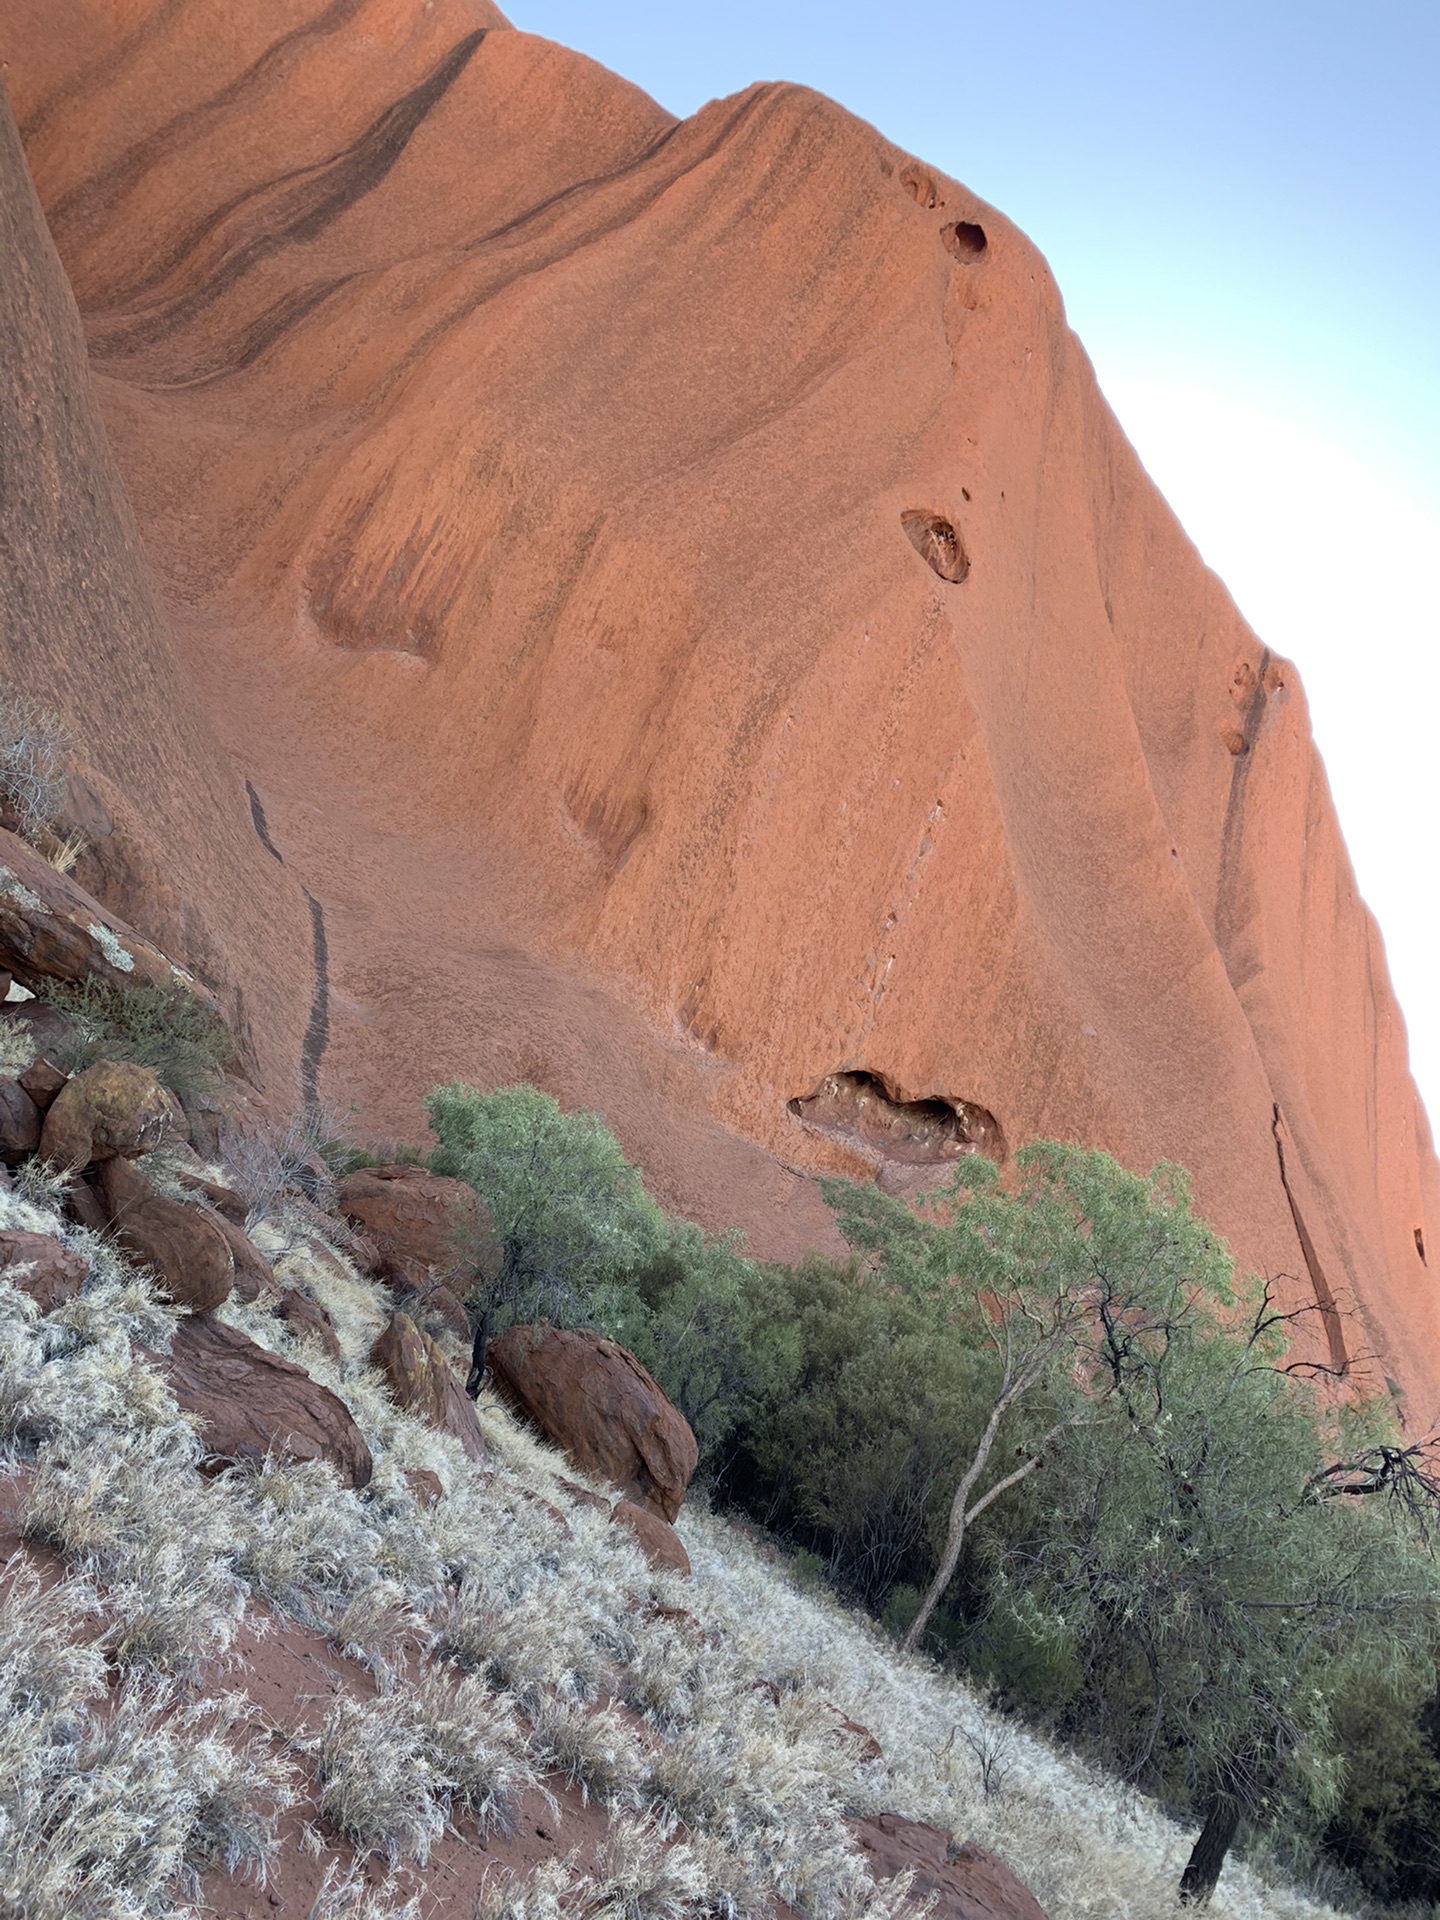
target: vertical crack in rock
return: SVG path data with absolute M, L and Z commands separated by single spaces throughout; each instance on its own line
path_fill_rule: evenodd
M 311 915 L 315 980 L 311 1011 L 302 1047 L 301 1076 L 302 1097 L 307 1107 L 317 1104 L 319 1070 L 329 1037 L 328 944 L 322 906 L 306 889 L 305 896 Z
M 1332 1367 L 1342 1375 L 1348 1371 L 1349 1361 L 1344 1339 L 1341 1317 L 1332 1291 L 1288 1180 L 1283 1141 L 1283 1123 L 1279 1104 L 1275 1103 L 1272 1110 L 1272 1131 L 1275 1142 L 1280 1176 L 1325 1329 Z

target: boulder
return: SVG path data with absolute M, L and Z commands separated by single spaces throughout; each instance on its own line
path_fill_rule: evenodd
M 296 1288 L 283 1289 L 277 1313 L 297 1339 L 314 1339 L 331 1360 L 338 1365 L 343 1355 L 333 1321 L 327 1310 L 307 1294 Z
M 58 1166 L 77 1168 L 117 1156 L 134 1158 L 165 1144 L 180 1131 L 182 1123 L 177 1104 L 150 1069 L 128 1062 L 101 1062 L 72 1077 L 59 1092 L 46 1115 L 40 1141 L 40 1155 Z
M 698 1460 L 697 1442 L 689 1426 L 641 1364 L 627 1350 L 591 1331 L 520 1326 L 489 1342 L 488 1364 L 498 1392 L 584 1471 L 610 1481 L 638 1505 L 650 1507 L 668 1522 L 675 1519 Z
M 292 1463 L 320 1460 L 330 1462 L 346 1485 L 356 1489 L 369 1483 L 373 1462 L 368 1448 L 345 1403 L 299 1367 L 262 1347 L 209 1314 L 192 1314 L 177 1324 L 172 1351 L 158 1361 L 181 1408 L 197 1416 L 207 1465 L 258 1464 L 268 1456 Z
M 483 1266 L 494 1225 L 488 1210 L 468 1183 L 409 1165 L 387 1165 L 360 1170 L 347 1176 L 337 1187 L 337 1209 L 359 1226 L 376 1247 L 392 1281 L 405 1292 L 420 1292 L 433 1278 Z
M 1028 1889 L 996 1856 L 974 1845 L 955 1845 L 952 1835 L 942 1829 L 890 1813 L 852 1819 L 849 1823 L 877 1881 L 892 1878 L 907 1870 L 913 1873 L 912 1893 L 919 1899 L 933 1895 L 932 1920 L 1047 1920 L 1043 1910 Z
M 8 1029 L 25 1036 L 33 1057 L 49 1056 L 53 1059 L 65 1058 L 79 1042 L 79 1032 L 73 1020 L 61 1009 L 34 998 L 23 1002 L 9 1004 L 0 1009 L 0 1018 Z
M 114 1239 L 128 1254 L 155 1273 L 159 1291 L 173 1303 L 191 1313 L 208 1313 L 230 1296 L 235 1278 L 235 1261 L 220 1220 L 206 1209 L 159 1195 L 139 1169 L 117 1155 L 101 1165 L 100 1186 Z
M 0 1278 L 30 1295 L 45 1314 L 79 1293 L 88 1272 L 88 1263 L 51 1236 L 19 1231 L 0 1231 Z
M 422 1508 L 432 1508 L 443 1497 L 444 1489 L 438 1475 L 431 1470 L 420 1468 L 403 1469 L 403 1477 L 417 1504 Z
M 69 1076 L 50 1059 L 41 1055 L 19 1077 L 19 1083 L 43 1114 L 67 1082 Z
M 395 1312 L 371 1349 L 371 1360 L 384 1374 L 399 1405 L 420 1415 L 428 1424 L 457 1438 L 469 1457 L 477 1463 L 486 1459 L 487 1450 L 475 1411 L 439 1346 L 403 1312 Z
M 0 1158 L 12 1164 L 33 1154 L 39 1146 L 42 1118 L 39 1107 L 18 1079 L 0 1080 Z
M 650 1506 L 623 1499 L 616 1506 L 611 1516 L 614 1523 L 623 1527 L 632 1534 L 651 1567 L 659 1571 L 672 1571 L 688 1577 L 692 1571 L 686 1549 L 671 1525 Z
M 111 913 L 69 876 L 52 867 L 15 834 L 0 828 L 0 962 L 26 987 L 37 990 L 47 978 L 71 981 L 94 978 L 121 989 L 136 984 L 185 987 L 202 1003 L 213 1007 L 213 1001 L 188 972 L 174 964 L 161 950 Z

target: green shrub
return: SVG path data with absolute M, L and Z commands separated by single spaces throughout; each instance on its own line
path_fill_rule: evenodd
M 149 1068 L 187 1105 L 216 1090 L 234 1050 L 232 1039 L 218 1016 L 184 989 L 140 984 L 122 989 L 92 978 L 76 982 L 46 981 L 39 997 L 67 1014 L 77 1029 L 77 1039 L 57 1064 L 73 1074 L 102 1059 L 127 1060 Z
M 12 818 L 21 836 L 33 842 L 52 831 L 65 801 L 66 789 L 60 762 L 69 740 L 58 718 L 29 696 L 0 686 L 0 810 Z

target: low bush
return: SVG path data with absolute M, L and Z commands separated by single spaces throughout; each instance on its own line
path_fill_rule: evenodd
M 149 1068 L 185 1104 L 197 1102 L 216 1089 L 235 1047 L 219 1017 L 184 989 L 141 984 L 119 988 L 93 978 L 76 982 L 46 981 L 39 997 L 68 1015 L 78 1036 L 58 1064 L 73 1074 L 103 1059 L 129 1061 Z

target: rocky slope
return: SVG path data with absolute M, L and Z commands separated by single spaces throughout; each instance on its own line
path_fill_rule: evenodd
M 219 0 L 15 0 L 0 31 L 0 55 L 30 167 L 83 322 L 96 396 L 162 590 L 181 665 L 161 703 L 184 721 L 165 776 L 204 807 L 176 829 L 213 930 L 212 966 L 260 1010 L 270 1074 L 358 1103 L 368 1124 L 407 1132 L 433 1080 L 529 1078 L 603 1109 L 665 1199 L 711 1224 L 744 1224 L 757 1251 L 793 1254 L 827 1230 L 803 1171 L 873 1168 L 900 1187 L 957 1152 L 1052 1134 L 1107 1146 L 1133 1165 L 1176 1157 L 1243 1260 L 1292 1276 L 1292 1299 L 1318 1301 L 1336 1365 L 1374 1355 L 1422 1428 L 1440 1404 L 1440 1333 L 1425 1256 L 1438 1176 L 1376 930 L 1357 895 L 1294 670 L 1251 632 L 1177 527 L 1104 405 L 1042 258 L 1003 217 L 826 101 L 795 87 L 761 86 L 680 122 L 590 62 L 512 29 L 483 0 L 270 0 L 240 10 Z M 40 661 L 124 792 L 155 784 L 141 711 L 87 707 L 84 630 L 61 623 L 7 645 Z M 238 844 L 237 780 L 251 781 L 254 834 Z M 142 608 L 126 656 L 162 658 Z

